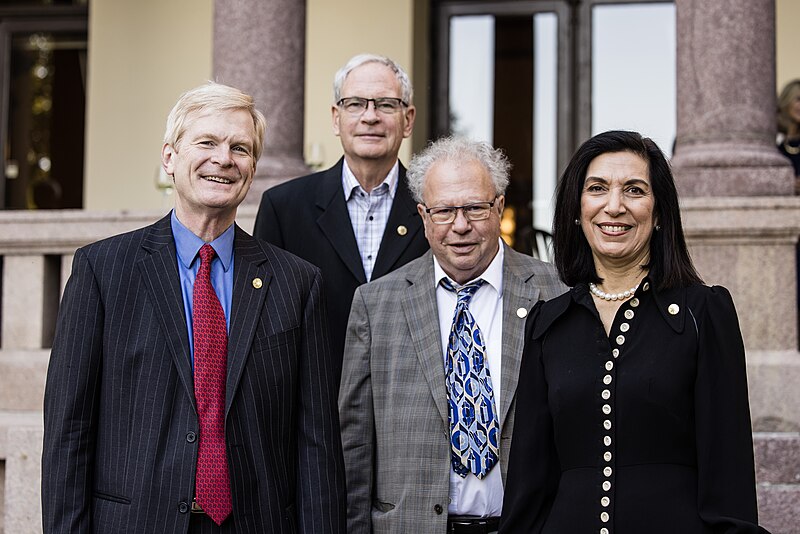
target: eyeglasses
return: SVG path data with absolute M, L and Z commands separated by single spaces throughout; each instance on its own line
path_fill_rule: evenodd
M 372 101 L 375 111 L 387 115 L 397 113 L 403 107 L 408 107 L 408 103 L 399 98 L 385 97 L 371 99 L 360 97 L 347 97 L 341 99 L 337 102 L 337 106 L 341 108 L 350 115 L 357 116 L 363 114 L 368 108 L 370 102 Z
M 476 221 L 488 219 L 497 197 L 491 201 L 471 203 L 461 206 L 449 206 L 425 208 L 425 212 L 429 214 L 432 222 L 436 224 L 449 224 L 455 221 L 458 210 L 462 210 L 466 219 L 470 221 Z

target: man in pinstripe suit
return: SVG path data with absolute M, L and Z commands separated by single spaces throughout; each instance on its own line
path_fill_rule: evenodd
M 265 121 L 249 96 L 231 87 L 210 83 L 183 94 L 168 118 L 161 162 L 175 184 L 175 210 L 156 224 L 83 247 L 76 252 L 61 306 L 45 391 L 45 433 L 42 466 L 43 525 L 45 533 L 343 533 L 345 508 L 343 467 L 320 274 L 311 264 L 246 234 L 234 222 L 237 209 L 250 187 L 263 144 Z M 207 456 L 211 442 L 218 443 L 217 456 Z M 215 316 L 210 330 L 204 313 Z M 209 344 L 216 348 L 209 360 Z
M 352 534 L 383 533 L 488 533 L 498 530 L 510 442 L 514 424 L 514 405 L 526 314 L 537 300 L 553 298 L 565 290 L 553 267 L 504 246 L 499 233 L 509 166 L 503 154 L 484 143 L 448 138 L 435 142 L 412 160 L 408 172 L 409 184 L 418 204 L 431 251 L 400 269 L 356 290 L 348 325 L 339 404 L 348 493 L 348 532 Z M 459 307 L 462 289 L 477 286 L 468 307 L 482 335 L 479 367 L 469 353 L 470 366 L 489 369 L 484 378 L 486 402 L 481 405 L 496 431 L 489 432 L 495 456 L 473 472 L 465 468 L 450 442 L 466 445 L 454 435 L 454 414 L 466 413 L 451 391 L 458 359 L 449 349 L 455 339 L 477 339 L 475 332 L 464 338 L 450 332 Z

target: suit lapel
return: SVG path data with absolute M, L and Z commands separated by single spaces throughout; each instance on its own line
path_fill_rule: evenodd
M 539 290 L 533 282 L 533 270 L 529 260 L 509 247 L 504 245 L 503 288 L 503 326 L 501 367 L 502 365 L 502 392 L 501 405 L 499 410 L 501 427 L 505 422 L 516 391 L 524 341 L 524 331 L 527 314 L 539 298 Z M 521 318 L 518 312 L 521 308 L 525 310 L 525 315 Z
M 406 169 L 400 164 L 397 190 L 394 198 L 385 230 L 383 235 L 373 271 L 372 279 L 388 274 L 400 256 L 413 241 L 416 234 L 421 231 L 422 221 L 416 209 L 416 203 L 413 199 L 409 190 L 406 178 Z M 401 226 L 405 228 L 405 234 L 398 231 Z
M 410 285 L 407 298 L 401 299 L 403 310 L 407 320 L 413 345 L 415 347 L 418 359 L 438 410 L 445 424 L 449 425 L 447 401 L 448 397 L 444 377 L 444 359 L 441 349 L 441 339 L 433 274 L 433 263 L 432 254 L 429 250 L 419 261 L 419 270 L 409 273 L 407 278 Z
M 329 241 L 343 262 L 361 284 L 366 282 L 366 277 L 344 197 L 342 185 L 342 167 L 344 159 L 342 158 L 339 163 L 324 173 L 321 178 L 322 182 L 317 190 L 316 205 L 322 211 L 317 219 L 317 223 L 321 231 Z
M 184 308 L 177 263 L 177 255 L 171 228 L 170 214 L 148 228 L 141 246 L 146 252 L 143 258 L 136 263 L 149 297 L 156 310 L 156 319 L 165 335 L 174 364 L 187 395 L 193 406 L 195 401 L 191 362 Z
M 262 315 L 264 303 L 272 277 L 268 270 L 268 259 L 263 249 L 254 238 L 242 230 L 237 225 L 235 229 L 234 248 L 234 280 L 231 311 L 231 321 L 228 345 L 228 366 L 225 410 L 227 415 L 242 375 L 243 370 L 251 348 L 255 332 Z M 256 279 L 261 279 L 261 284 L 258 288 Z

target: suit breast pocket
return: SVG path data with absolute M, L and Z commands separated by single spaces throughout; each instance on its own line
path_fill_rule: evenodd
M 268 390 L 279 398 L 290 397 L 298 376 L 299 356 L 301 349 L 301 329 L 298 327 L 254 340 L 252 351 L 243 379 L 246 381 L 251 379 L 268 386 Z
M 252 353 L 257 354 L 268 352 L 274 352 L 278 353 L 286 351 L 294 352 L 294 348 L 300 340 L 300 328 L 298 326 L 283 331 L 268 335 L 260 336 L 257 335 L 253 343 Z

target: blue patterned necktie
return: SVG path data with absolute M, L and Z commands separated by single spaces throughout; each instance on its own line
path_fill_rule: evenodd
M 444 289 L 457 293 L 457 302 L 448 343 L 446 367 L 446 384 L 449 396 L 449 411 L 451 446 L 451 461 L 454 471 L 463 478 L 470 472 L 480 479 L 485 477 L 498 460 L 499 427 L 493 396 L 493 390 L 483 336 L 468 306 L 476 291 L 486 282 L 482 278 L 459 287 L 446 277 L 441 282 Z

